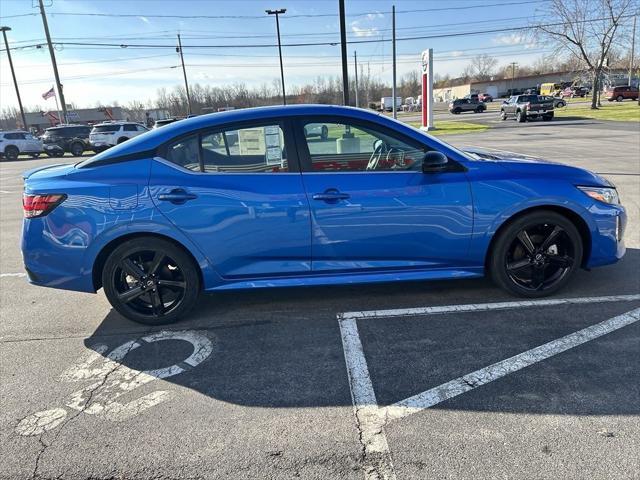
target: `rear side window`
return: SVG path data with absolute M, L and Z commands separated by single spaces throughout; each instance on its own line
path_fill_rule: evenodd
M 120 129 L 120 125 L 99 125 L 101 126 L 96 126 L 93 128 L 93 132 L 96 133 L 111 133 L 116 132 Z
M 137 131 L 136 125 L 124 125 L 123 131 Z
M 191 136 L 169 145 L 166 151 L 165 158 L 175 164 L 187 169 L 207 173 L 280 173 L 289 171 L 284 140 L 284 134 L 280 126 L 276 124 L 219 131 Z

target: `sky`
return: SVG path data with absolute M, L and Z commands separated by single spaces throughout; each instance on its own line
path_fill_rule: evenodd
M 286 85 L 300 85 L 321 78 L 341 76 L 338 0 L 44 0 L 52 41 L 66 44 L 56 46 L 56 57 L 67 103 L 72 103 L 79 108 L 113 104 L 125 105 L 132 100 L 147 101 L 155 98 L 159 87 L 170 89 L 183 83 L 179 56 L 176 52 L 177 34 L 181 34 L 189 83 L 216 86 L 243 83 L 250 87 L 273 83 L 280 76 L 275 18 L 266 14 L 265 9 L 287 8 L 280 20 Z M 524 31 L 455 35 L 460 33 L 493 30 L 527 25 L 545 12 L 546 0 L 345 0 L 350 75 L 354 74 L 353 55 L 357 50 L 358 61 L 372 76 L 390 84 L 392 75 L 391 43 L 392 5 L 396 7 L 398 78 L 410 71 L 420 69 L 420 53 L 426 48 L 434 48 L 434 74 L 458 76 L 474 55 L 485 53 L 492 55 L 503 65 L 516 61 L 523 65 L 532 63 L 547 52 Z M 55 109 L 55 99 L 43 100 L 41 95 L 55 84 L 49 53 L 46 47 L 44 30 L 36 0 L 1 0 L 0 5 L 0 25 L 12 27 L 8 39 L 12 56 L 23 104 L 29 108 Z M 0 108 L 18 105 L 5 51 L 0 53 Z M 71 43 L 91 44 L 104 43 L 113 45 L 75 45 Z

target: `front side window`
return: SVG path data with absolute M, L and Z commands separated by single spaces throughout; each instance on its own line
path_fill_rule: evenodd
M 280 173 L 289 171 L 284 140 L 284 135 L 280 126 L 276 124 L 242 128 L 233 128 L 195 135 L 180 140 L 170 145 L 166 151 L 165 158 L 171 162 L 187 169 L 207 173 Z
M 402 140 L 367 126 L 351 125 L 344 123 L 323 123 L 320 132 L 325 131 L 321 136 L 313 133 L 318 130 L 317 123 L 308 123 L 304 125 L 305 137 L 311 160 L 311 170 L 316 172 L 327 171 L 387 171 L 420 170 L 426 147 L 412 145 Z

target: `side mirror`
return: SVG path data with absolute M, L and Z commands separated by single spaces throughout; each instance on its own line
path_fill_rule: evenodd
M 443 153 L 436 151 L 430 151 L 425 154 L 422 165 L 422 169 L 423 173 L 431 173 L 440 172 L 446 169 L 448 162 L 448 158 Z
M 507 100 L 503 100 L 502 104 L 504 105 L 508 104 L 508 101 Z

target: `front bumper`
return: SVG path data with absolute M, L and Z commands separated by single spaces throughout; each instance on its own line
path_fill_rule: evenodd
M 613 205 L 595 204 L 589 209 L 595 222 L 596 232 L 592 232 L 591 253 L 585 266 L 588 268 L 612 264 L 618 261 L 624 256 L 626 249 L 624 238 L 627 222 L 627 216 L 625 208 L 620 205 Z

